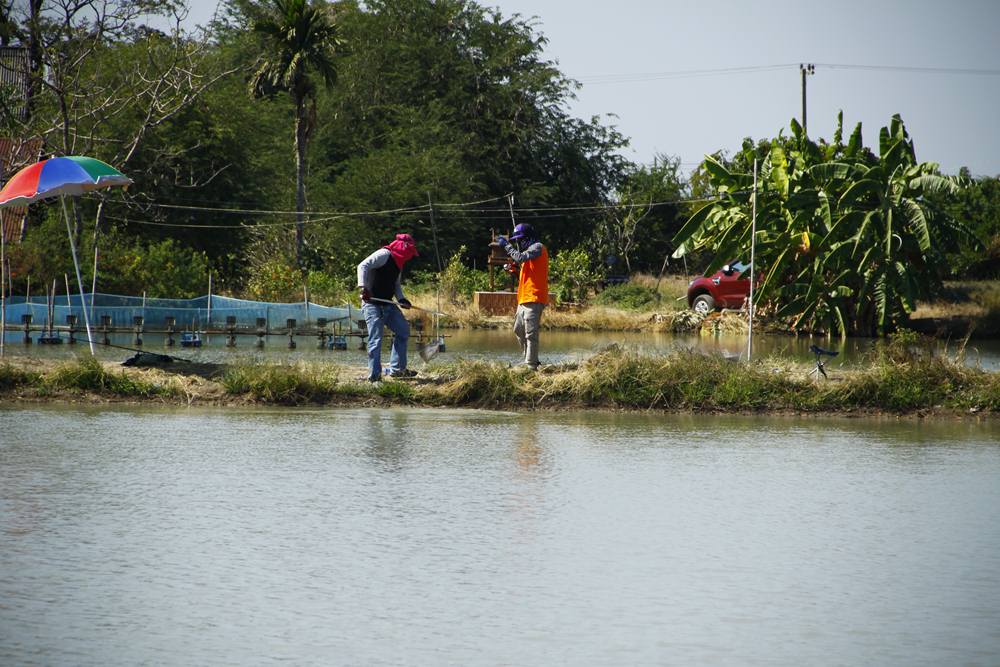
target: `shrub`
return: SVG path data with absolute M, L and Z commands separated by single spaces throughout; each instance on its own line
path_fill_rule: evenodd
M 586 301 L 589 291 L 595 288 L 603 278 L 603 270 L 599 268 L 594 268 L 595 264 L 586 249 L 579 247 L 574 249 L 560 251 L 550 258 L 550 290 L 559 302 L 582 302 Z
M 37 381 L 40 376 L 36 373 L 26 371 L 16 368 L 8 363 L 4 363 L 0 368 L 0 393 L 10 391 L 19 387 L 31 384 Z
M 474 292 L 489 289 L 489 276 L 487 272 L 473 269 L 465 265 L 461 259 L 467 250 L 464 245 L 459 247 L 455 254 L 451 257 L 441 274 L 439 285 L 445 297 L 450 301 L 469 300 Z
M 656 306 L 659 302 L 658 294 L 651 288 L 629 283 L 609 286 L 599 293 L 594 300 L 596 304 L 631 310 L 641 310 Z

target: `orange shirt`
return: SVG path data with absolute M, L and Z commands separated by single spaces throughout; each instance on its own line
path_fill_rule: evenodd
M 521 264 L 517 296 L 518 304 L 531 303 L 548 304 L 548 258 L 547 249 L 542 245 L 542 254 L 535 258 L 527 260 Z

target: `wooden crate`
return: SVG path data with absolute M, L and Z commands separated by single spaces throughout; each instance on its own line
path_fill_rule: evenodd
M 515 292 L 474 292 L 474 305 L 478 308 L 481 313 L 488 315 L 514 315 L 517 305 L 517 296 Z

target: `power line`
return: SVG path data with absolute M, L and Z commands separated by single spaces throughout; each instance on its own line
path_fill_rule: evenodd
M 801 63 L 786 63 L 782 64 L 667 71 L 661 72 L 607 74 L 603 75 L 586 75 L 575 78 L 579 83 L 594 85 L 625 83 L 637 83 L 647 81 L 757 73 L 797 68 Z M 815 67 L 832 69 L 918 73 L 923 74 L 984 76 L 1000 76 L 1000 69 L 975 68 L 905 66 L 833 63 L 814 63 Z
M 621 210 L 641 208 L 649 208 L 690 203 L 717 201 L 720 197 L 698 197 L 659 201 L 640 204 L 601 204 L 570 206 L 515 208 L 514 212 L 520 214 L 531 214 L 532 219 L 563 217 L 569 214 L 598 213 L 610 210 Z M 238 231 L 243 231 L 267 227 L 292 227 L 297 222 L 291 221 L 234 225 L 223 225 L 184 223 L 173 223 L 138 219 L 116 215 L 106 214 L 104 218 L 117 222 L 157 227 L 193 229 L 224 229 Z M 504 209 L 465 209 L 461 211 L 444 211 L 452 214 L 458 212 L 473 214 L 487 213 L 495 215 L 474 215 L 475 220 L 506 219 L 510 216 Z M 308 219 L 305 224 L 325 223 L 356 216 L 363 213 L 342 213 L 323 217 Z M 365 212 L 364 215 L 371 215 L 371 212 Z

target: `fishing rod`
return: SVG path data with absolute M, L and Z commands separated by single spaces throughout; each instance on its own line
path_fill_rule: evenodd
M 409 308 L 424 312 L 438 316 L 447 316 L 447 314 L 445 313 L 415 306 L 411 304 Z M 378 302 L 393 305 L 399 305 L 398 303 L 393 301 L 369 296 L 368 301 Z
M 161 359 L 167 359 L 171 361 L 177 361 L 189 363 L 197 363 L 190 359 L 156 352 L 152 352 L 134 347 L 131 347 L 91 340 L 85 336 L 77 336 L 73 339 L 79 340 L 97 345 L 145 354 L 151 355 Z M 58 333 L 55 337 L 64 340 Z

